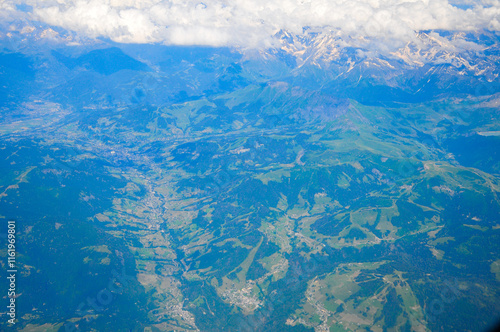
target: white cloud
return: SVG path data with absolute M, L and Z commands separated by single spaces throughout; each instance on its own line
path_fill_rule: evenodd
M 11 1 L 7 0 L 0 4 L 0 14 L 5 9 L 12 13 L 20 3 L 34 7 L 30 18 L 92 37 L 107 37 L 117 42 L 136 43 L 149 43 L 156 42 L 168 44 L 255 47 L 269 46 L 274 42 L 272 36 L 282 28 L 296 34 L 302 33 L 304 27 L 314 27 L 331 31 L 345 40 L 361 43 L 368 39 L 386 47 L 404 43 L 414 38 L 416 31 L 437 29 L 466 31 L 484 29 L 500 31 L 500 2 L 496 0 L 473 1 L 467 0 L 454 0 L 453 4 L 464 5 L 469 9 L 462 9 L 454 6 L 447 0 L 276 0 L 136 0 L 31 0 Z M 0 20 L 6 20 L 6 15 L 0 15 Z

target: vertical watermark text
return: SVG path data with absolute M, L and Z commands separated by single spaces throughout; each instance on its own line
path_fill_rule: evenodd
M 9 286 L 7 294 L 8 295 L 9 303 L 7 307 L 7 315 L 9 318 L 8 320 L 9 324 L 14 325 L 16 322 L 16 275 L 17 271 L 16 262 L 16 225 L 15 221 L 8 221 L 8 233 L 7 268 L 7 277 Z

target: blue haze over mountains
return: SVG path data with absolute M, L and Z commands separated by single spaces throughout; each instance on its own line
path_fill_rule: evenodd
M 66 30 L 40 24 L 33 32 L 2 35 L 0 51 L 0 219 L 16 219 L 18 231 L 18 322 L 10 327 L 2 310 L 1 330 L 10 331 L 486 331 L 500 320 L 500 127 L 499 32 L 485 30 L 464 33 L 435 30 L 418 32 L 418 41 L 389 54 L 341 44 L 335 36 L 306 31 L 301 36 L 282 30 L 274 35 L 277 47 L 258 49 L 118 43 L 103 37 L 74 45 L 41 36 L 47 29 L 64 37 Z M 443 47 L 441 42 L 459 40 L 482 46 L 476 49 L 460 50 Z M 1 246 L 2 265 L 7 251 Z M 117 280 L 117 271 L 127 278 Z

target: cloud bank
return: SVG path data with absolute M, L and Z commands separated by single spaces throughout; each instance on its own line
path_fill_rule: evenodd
M 301 35 L 306 27 L 332 34 L 342 39 L 352 41 L 379 40 L 383 43 L 404 43 L 414 38 L 417 31 L 428 30 L 471 31 L 483 30 L 500 31 L 500 0 L 471 1 L 467 0 L 415 0 L 277 0 L 171 0 L 167 1 L 151 0 L 31 0 L 19 1 L 5 0 L 0 5 L 0 20 L 22 16 L 79 33 L 91 38 L 104 37 L 123 43 L 161 43 L 171 45 L 191 45 L 232 46 L 249 48 L 270 47 L 276 43 L 275 34 L 283 29 L 297 35 Z

